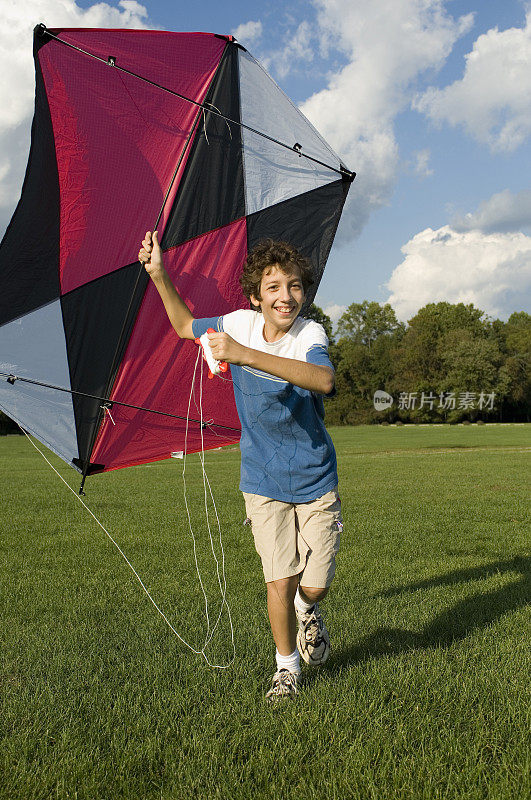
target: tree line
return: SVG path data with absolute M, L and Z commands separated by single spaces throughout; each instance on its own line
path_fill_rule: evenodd
M 529 422 L 531 415 L 531 315 L 522 311 L 513 313 L 506 322 L 491 318 L 471 304 L 439 302 L 426 305 L 406 324 L 399 322 L 391 305 L 366 300 L 361 303 L 352 303 L 340 318 L 335 333 L 330 319 L 317 305 L 312 305 L 305 316 L 323 324 L 330 341 L 330 356 L 336 370 L 336 395 L 326 401 L 326 423 L 344 425 L 392 422 L 447 422 L 480 421 Z M 18 426 L 0 412 L 0 434 L 19 432 Z M 379 409 L 375 407 L 375 391 L 388 396 Z
M 313 305 L 306 316 L 323 324 L 330 340 L 330 356 L 336 370 L 336 395 L 326 402 L 327 423 L 345 425 L 381 422 L 448 422 L 480 421 L 529 422 L 531 413 L 531 316 L 523 311 L 513 313 L 506 322 L 491 318 L 472 304 L 431 303 L 421 308 L 407 324 L 398 321 L 391 305 L 366 301 L 351 304 L 340 318 L 334 335 L 331 319 L 317 306 Z M 376 391 L 387 396 L 377 408 L 373 399 Z

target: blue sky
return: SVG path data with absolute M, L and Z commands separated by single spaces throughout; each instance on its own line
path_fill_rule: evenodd
M 233 0 L 195 4 L 165 0 L 126 0 L 95 4 L 82 0 L 20 0 L 8 14 L 0 48 L 4 118 L 0 125 L 0 227 L 5 228 L 18 198 L 28 153 L 33 93 L 30 34 L 34 24 L 106 27 L 152 27 L 233 33 L 261 62 L 357 174 L 317 300 L 335 319 L 348 304 L 366 299 L 392 303 L 400 318 L 407 320 L 427 301 L 472 302 L 491 315 L 506 318 L 513 310 L 531 310 L 531 1 L 517 0 L 340 0 L 292 0 L 288 7 L 277 0 L 251 4 Z

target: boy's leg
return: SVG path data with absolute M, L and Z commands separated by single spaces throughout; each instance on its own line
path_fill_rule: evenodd
M 247 514 L 251 522 L 256 549 L 261 558 L 267 590 L 268 611 L 272 634 L 277 650 L 276 654 L 277 670 L 274 675 L 271 688 L 265 696 L 271 701 L 297 695 L 300 669 L 296 638 L 297 627 L 294 603 L 294 599 L 299 581 L 299 573 L 305 563 L 297 549 L 297 535 L 294 505 L 256 495 L 244 493 Z
M 296 639 L 297 624 L 294 603 L 294 599 L 298 584 L 299 575 L 289 577 L 266 582 L 268 609 L 271 629 L 276 646 L 276 661 L 277 669 L 273 676 L 271 688 L 266 694 L 266 699 L 271 702 L 294 697 L 298 694 L 298 690 L 300 671 L 299 653 L 297 648 Z
M 298 627 L 296 641 L 299 654 L 309 666 L 317 666 L 323 664 L 328 659 L 330 651 L 330 640 L 328 632 L 318 605 L 319 600 L 323 599 L 328 590 L 319 588 L 307 587 L 305 591 L 300 588 L 296 594 L 294 603 Z
M 295 575 L 288 578 L 267 582 L 267 597 L 268 611 L 272 634 L 278 651 L 283 656 L 291 655 L 296 650 L 296 640 L 297 624 L 294 604 L 294 600 L 299 580 L 299 575 Z
M 342 527 L 341 516 L 341 505 L 336 489 L 309 503 L 297 505 L 297 517 L 299 532 L 299 550 L 305 545 L 309 551 L 305 567 L 300 577 L 300 587 L 295 599 L 296 614 L 298 622 L 297 645 L 303 659 L 310 665 L 318 665 L 324 663 L 328 658 L 330 647 L 329 635 L 317 604 L 326 596 L 335 572 L 335 559 L 339 546 L 340 531 Z

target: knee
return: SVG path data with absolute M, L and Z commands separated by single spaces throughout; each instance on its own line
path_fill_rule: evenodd
M 298 585 L 298 575 L 292 577 L 275 580 L 267 584 L 268 593 L 272 593 L 286 604 L 293 603 Z
M 315 603 L 323 600 L 328 592 L 328 588 L 305 587 L 301 585 L 300 588 L 300 592 L 304 600 L 309 603 Z

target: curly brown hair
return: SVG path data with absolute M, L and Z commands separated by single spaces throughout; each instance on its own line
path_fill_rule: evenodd
M 285 273 L 291 273 L 296 268 L 300 271 L 304 292 L 314 283 L 313 269 L 309 260 L 294 247 L 286 242 L 267 239 L 259 242 L 249 253 L 240 278 L 240 284 L 244 294 L 251 302 L 251 294 L 257 299 L 261 299 L 260 290 L 262 278 L 273 266 L 277 266 Z

